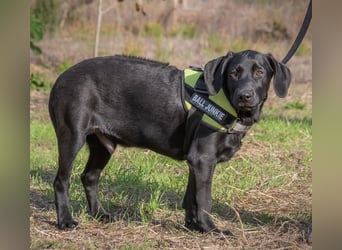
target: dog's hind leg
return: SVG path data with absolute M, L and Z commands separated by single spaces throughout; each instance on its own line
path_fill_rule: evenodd
M 86 196 L 88 202 L 90 215 L 106 222 L 111 220 L 111 216 L 105 210 L 102 206 L 99 200 L 98 195 L 98 183 L 100 175 L 103 169 L 108 162 L 114 150 L 116 145 L 108 140 L 106 145 L 103 144 L 103 139 L 100 139 L 97 134 L 91 134 L 87 136 L 86 140 L 89 147 L 89 158 L 84 171 L 81 176 L 81 179 L 85 190 Z
M 58 228 L 64 230 L 69 230 L 74 228 L 79 224 L 75 221 L 74 221 L 71 215 L 69 205 L 69 195 L 70 177 L 71 175 L 73 162 L 77 154 L 81 148 L 84 144 L 85 140 L 80 133 L 72 133 L 70 129 L 65 129 L 59 132 L 58 143 L 59 158 L 58 160 L 59 166 L 57 174 L 53 184 L 55 193 L 55 203 L 57 212 L 58 224 Z

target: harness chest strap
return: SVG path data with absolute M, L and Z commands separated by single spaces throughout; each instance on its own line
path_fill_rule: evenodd
M 245 133 L 251 127 L 240 124 L 238 121 L 238 116 L 235 110 L 231 105 L 229 101 L 226 97 L 222 88 L 216 95 L 207 97 L 195 92 L 193 94 L 189 100 L 185 100 L 185 106 L 189 112 L 193 107 L 202 112 L 202 117 L 201 121 L 208 125 L 216 130 L 227 133 Z M 196 84 L 199 79 L 203 73 L 201 70 L 185 69 L 184 72 L 184 81 L 187 86 L 193 89 L 195 89 Z M 225 121 L 228 116 L 233 117 L 233 122 L 227 127 L 223 125 Z

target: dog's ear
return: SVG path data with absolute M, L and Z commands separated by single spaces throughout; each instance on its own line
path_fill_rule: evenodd
M 223 56 L 212 60 L 207 63 L 204 67 L 204 80 L 205 86 L 209 94 L 210 95 L 214 95 L 221 89 L 223 80 L 222 78 L 227 67 L 227 64 L 229 60 L 233 57 L 233 52 L 228 52 L 226 56 Z
M 277 61 L 272 55 L 273 54 L 268 54 L 269 59 L 272 68 L 274 72 L 274 75 L 273 84 L 275 92 L 278 97 L 283 98 L 287 96 L 289 85 L 290 87 L 291 79 L 291 73 L 288 67 L 284 64 Z

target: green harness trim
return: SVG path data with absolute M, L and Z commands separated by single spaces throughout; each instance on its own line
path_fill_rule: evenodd
M 238 116 L 235 110 L 232 106 L 229 101 L 226 97 L 222 88 L 216 95 L 210 96 L 207 98 L 211 101 L 228 113 L 234 117 L 237 118 Z M 203 73 L 202 71 L 199 71 L 191 69 L 185 69 L 184 72 L 184 80 L 185 84 L 186 84 L 193 89 L 194 89 L 197 82 L 200 77 Z M 229 132 L 229 129 L 223 126 L 209 116 L 207 114 L 203 113 L 202 120 L 204 123 L 208 124 L 218 130 L 224 132 Z M 185 100 L 185 105 L 188 111 L 194 106 L 189 102 L 190 101 Z M 237 120 L 236 118 L 232 125 L 231 123 L 229 127 L 234 128 L 236 124 Z

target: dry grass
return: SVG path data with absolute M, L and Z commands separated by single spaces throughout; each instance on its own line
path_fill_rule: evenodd
M 32 249 L 125 249 L 234 249 L 311 249 L 311 246 L 306 244 L 306 235 L 309 225 L 300 221 L 290 220 L 276 220 L 269 223 L 262 223 L 251 226 L 246 229 L 241 226 L 241 223 L 224 221 L 214 218 L 214 220 L 219 227 L 228 229 L 236 236 L 230 237 L 221 234 L 201 234 L 187 231 L 183 226 L 183 213 L 177 211 L 173 211 L 166 214 L 163 211 L 160 215 L 157 213 L 153 222 L 148 224 L 143 224 L 139 222 L 129 222 L 121 220 L 117 222 L 109 224 L 103 224 L 90 220 L 82 220 L 80 228 L 70 232 L 63 232 L 56 229 L 54 225 L 55 217 L 54 212 L 36 208 L 32 206 L 30 219 L 31 227 L 30 232 Z M 237 217 L 240 218 L 240 212 L 244 220 L 247 216 L 242 212 L 234 208 Z M 245 205 L 251 201 L 246 200 L 240 205 Z
M 306 244 L 306 236 L 309 224 L 293 220 L 281 220 L 270 223 L 252 226 L 247 229 L 243 228 L 240 223 L 215 220 L 216 224 L 222 228 L 227 228 L 236 236 L 230 237 L 221 234 L 201 234 L 187 231 L 182 225 L 183 221 L 183 213 L 177 212 L 164 213 L 160 216 L 157 214 L 154 222 L 146 225 L 138 222 L 119 221 L 115 223 L 107 224 L 103 224 L 88 220 L 81 221 L 81 227 L 71 232 L 62 232 L 56 229 L 54 225 L 54 212 L 50 211 L 45 211 L 31 207 L 32 214 L 30 219 L 31 227 L 30 232 L 32 249 L 233 249 L 311 249 L 311 246 Z M 238 216 L 239 212 L 234 208 Z

